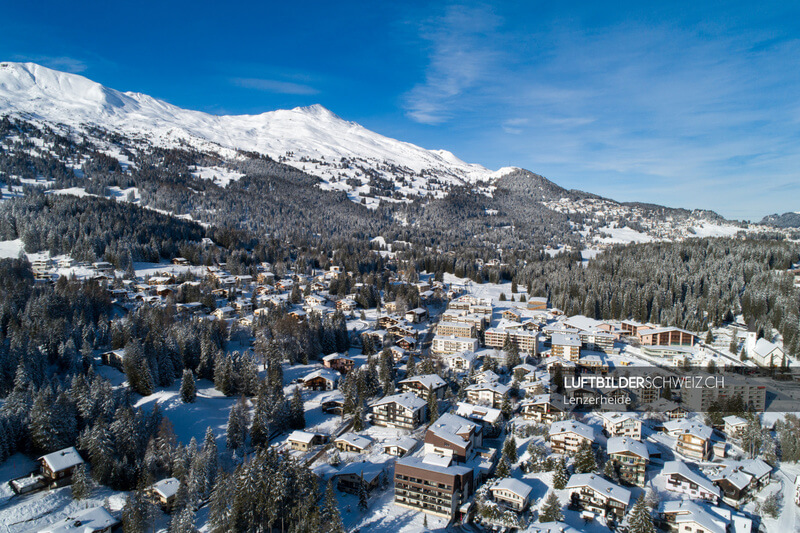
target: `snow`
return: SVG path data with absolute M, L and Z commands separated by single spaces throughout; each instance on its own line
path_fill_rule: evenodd
M 226 187 L 233 181 L 238 181 L 244 174 L 218 166 L 213 167 L 197 167 L 193 172 L 194 175 L 203 179 L 209 180 L 222 187 Z
M 105 87 L 82 76 L 52 70 L 33 63 L 0 63 L 0 113 L 7 112 L 56 124 L 62 124 L 80 130 L 87 124 L 95 124 L 108 130 L 147 140 L 158 146 L 178 146 L 185 142 L 199 149 L 225 148 L 231 157 L 238 150 L 254 151 L 274 158 L 285 157 L 287 163 L 321 177 L 329 186 L 344 188 L 345 184 L 338 179 L 364 177 L 355 166 L 341 164 L 344 159 L 376 169 L 386 162 L 407 169 L 411 185 L 398 188 L 403 192 L 427 193 L 427 179 L 417 174 L 423 170 L 432 171 L 442 181 L 454 184 L 472 183 L 506 173 L 514 169 L 502 169 L 494 173 L 479 165 L 466 163 L 445 150 L 428 150 L 372 132 L 360 125 L 343 119 L 319 105 L 272 111 L 256 115 L 220 116 L 184 109 L 140 93 L 122 92 Z M 131 164 L 120 152 L 112 152 L 126 166 Z M 219 178 L 229 183 L 233 176 L 220 173 Z
M 743 229 L 736 226 L 715 224 L 710 222 L 704 221 L 702 224 L 692 227 L 692 229 L 697 237 L 705 238 L 706 237 L 730 237 L 735 235 Z
M 647 242 L 654 240 L 652 236 L 637 231 L 627 227 L 619 228 L 614 225 L 599 228 L 598 232 L 609 234 L 611 237 L 601 237 L 594 239 L 598 242 L 606 244 L 621 244 Z
M 16 239 L 9 241 L 0 241 L 0 259 L 9 258 L 17 258 L 24 247 L 21 239 Z

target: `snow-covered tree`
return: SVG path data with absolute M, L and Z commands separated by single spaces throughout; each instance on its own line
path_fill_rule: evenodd
M 655 533 L 655 529 L 652 518 L 651 511 L 647 504 L 644 494 L 641 494 L 627 517 L 628 529 L 629 533 Z
M 541 522 L 547 522 L 562 521 L 564 518 L 561 503 L 555 492 L 551 491 L 546 499 L 544 504 L 540 511 L 539 520 Z
M 567 469 L 566 459 L 562 457 L 558 462 L 555 471 L 553 475 L 553 487 L 560 490 L 565 488 L 568 482 L 569 478 L 569 473 Z
M 595 455 L 590 443 L 588 441 L 584 440 L 580 445 L 575 456 L 574 467 L 575 473 L 586 473 L 595 472 L 597 469 L 597 465 Z
M 189 369 L 185 369 L 183 373 L 180 391 L 182 401 L 185 403 L 193 403 L 195 400 L 197 391 L 193 372 Z

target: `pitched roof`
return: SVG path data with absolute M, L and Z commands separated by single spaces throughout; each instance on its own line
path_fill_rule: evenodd
M 334 442 L 344 442 L 353 446 L 363 449 L 367 448 L 373 441 L 371 438 L 364 436 L 359 435 L 355 433 L 349 432 L 343 434 L 337 438 L 336 438 Z
M 639 456 L 649 461 L 649 453 L 646 445 L 640 441 L 627 437 L 613 437 L 608 439 L 607 444 L 607 450 L 608 454 L 623 453 L 628 452 Z
M 709 492 L 714 494 L 719 497 L 720 493 L 720 489 L 705 477 L 693 471 L 682 461 L 668 461 L 664 463 L 661 475 L 666 476 L 676 474 L 681 476 Z
M 424 407 L 428 404 L 425 401 L 410 392 L 406 392 L 388 396 L 373 404 L 373 407 L 390 403 L 396 403 L 402 407 L 414 411 Z
M 75 447 L 69 447 L 43 456 L 39 459 L 45 462 L 49 469 L 54 472 L 58 472 L 75 466 L 84 463 L 84 461 L 78 452 Z
M 524 499 L 527 499 L 533 489 L 530 485 L 520 480 L 513 478 L 503 478 L 502 480 L 490 488 L 490 491 L 501 490 L 508 490 Z
M 627 506 L 630 500 L 631 495 L 630 491 L 612 483 L 599 475 L 587 473 L 585 474 L 573 474 L 570 478 L 566 488 L 569 489 L 575 488 L 590 487 L 596 492 L 602 494 Z
M 316 435 L 315 434 L 303 431 L 295 430 L 288 437 L 288 441 L 300 442 L 308 444 L 312 442 Z
M 166 499 L 176 495 L 180 487 L 180 483 L 178 479 L 171 477 L 152 484 L 151 488 L 161 496 Z
M 444 380 L 439 376 L 435 374 L 428 374 L 422 375 L 415 376 L 399 381 L 399 384 L 417 382 L 424 386 L 425 388 L 430 390 L 445 386 L 446 384 Z
M 557 421 L 552 423 L 549 430 L 549 435 L 551 436 L 566 433 L 575 433 L 594 442 L 595 433 L 593 428 L 580 422 L 573 420 L 564 420 L 562 421 Z

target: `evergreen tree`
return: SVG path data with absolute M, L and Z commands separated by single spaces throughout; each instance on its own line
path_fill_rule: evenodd
M 345 532 L 332 482 L 330 479 L 326 486 L 321 516 L 321 520 L 325 533 L 343 533 Z
M 575 473 L 589 473 L 597 471 L 597 465 L 595 455 L 589 442 L 584 440 L 580 445 L 575 456 L 574 467 Z
M 507 457 L 503 454 L 496 468 L 495 477 L 500 478 L 500 479 L 509 477 L 511 474 L 511 466 Z
M 765 499 L 761 507 L 761 513 L 776 520 L 780 513 L 780 505 L 778 495 L 778 491 L 770 493 Z
M 433 422 L 437 420 L 439 416 L 439 403 L 436 395 L 432 390 L 428 396 L 427 406 L 429 417 L 429 421 Z
M 633 508 L 627 517 L 628 527 L 628 531 L 631 533 L 655 533 L 655 529 L 652 518 L 651 512 L 646 502 L 644 494 L 641 494 L 637 500 Z
M 293 429 L 302 429 L 306 427 L 305 413 L 303 400 L 301 391 L 299 387 L 296 387 L 290 405 L 290 427 Z
M 72 483 L 71 488 L 73 500 L 82 500 L 88 497 L 91 491 L 91 479 L 87 476 L 86 465 L 83 463 L 76 466 L 73 472 Z
M 619 475 L 614 460 L 609 459 L 605 462 L 603 470 L 603 475 L 608 479 L 612 481 L 619 482 Z
M 190 369 L 185 369 L 183 373 L 180 392 L 182 401 L 185 403 L 193 403 L 196 398 L 196 388 L 194 374 Z
M 513 464 L 517 462 L 518 457 L 516 440 L 513 433 L 509 433 L 504 442 L 502 454 L 507 457 L 510 464 Z
M 555 492 L 551 491 L 548 496 L 540 512 L 539 521 L 543 523 L 550 522 L 563 521 L 564 518 L 561 504 Z
M 565 488 L 568 482 L 569 478 L 569 473 L 567 469 L 566 459 L 562 457 L 557 463 L 556 469 L 553 475 L 553 487 L 556 489 L 561 490 Z
M 124 533 L 145 533 L 149 528 L 152 523 L 154 515 L 151 508 L 151 505 L 141 490 L 135 490 L 127 499 L 122 511 L 122 524 Z
M 358 506 L 361 512 L 366 512 L 368 509 L 368 492 L 366 487 L 366 483 L 363 478 L 363 472 L 362 477 L 359 483 L 357 497 L 358 495 Z
M 174 512 L 169 524 L 168 533 L 196 533 L 197 529 L 195 525 L 195 513 L 190 506 L 186 506 L 178 511 Z

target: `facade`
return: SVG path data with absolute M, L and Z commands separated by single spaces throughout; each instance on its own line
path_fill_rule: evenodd
M 580 339 L 577 335 L 571 334 L 553 333 L 551 343 L 551 356 L 558 357 L 574 362 L 580 358 L 580 353 L 581 343 Z
M 629 437 L 636 440 L 641 440 L 642 436 L 642 422 L 633 416 L 625 413 L 611 412 L 613 413 L 600 413 L 603 420 L 603 428 L 607 435 L 614 437 L 618 437 L 622 436 Z
M 373 441 L 371 438 L 348 432 L 338 437 L 334 440 L 334 444 L 339 451 L 346 452 L 363 453 L 368 448 L 369 448 Z
M 635 334 L 642 345 L 654 345 L 669 346 L 673 345 L 686 346 L 695 346 L 696 338 L 692 333 L 675 327 L 659 328 L 652 328 L 646 327 L 638 327 Z
M 578 504 L 581 508 L 608 518 L 612 518 L 618 521 L 624 517 L 630 502 L 631 495 L 630 491 L 615 484 L 596 474 L 573 474 L 570 478 L 566 488 L 570 492 L 572 500 Z
M 552 423 L 549 430 L 549 439 L 553 452 L 563 454 L 576 453 L 583 442 L 594 443 L 595 436 L 593 428 L 580 422 L 572 420 L 563 420 Z
M 468 402 L 474 404 L 483 405 L 487 405 L 494 408 L 501 408 L 504 399 L 507 395 L 510 388 L 506 385 L 495 383 L 475 383 L 466 388 Z
M 78 452 L 75 447 L 69 447 L 43 456 L 38 459 L 41 465 L 41 473 L 48 481 L 55 481 L 71 477 L 76 466 L 84 463 L 84 461 Z
M 667 479 L 665 484 L 667 489 L 679 493 L 686 494 L 692 498 L 703 500 L 716 504 L 720 498 L 721 494 L 719 487 L 703 476 L 689 469 L 687 465 L 681 461 L 669 461 L 665 463 L 660 475 Z
M 436 335 L 433 340 L 431 348 L 432 353 L 437 354 L 449 354 L 468 351 L 475 352 L 478 348 L 478 340 L 473 338 L 458 337 L 452 336 L 442 336 Z
M 477 357 L 474 352 L 459 352 L 457 353 L 443 355 L 441 358 L 445 366 L 456 372 L 467 372 L 474 367 Z
M 646 471 L 646 467 L 649 461 L 649 453 L 646 445 L 638 440 L 627 437 L 611 437 L 607 443 L 607 450 L 610 460 L 613 460 L 618 469 L 621 481 L 642 487 L 645 485 Z
M 563 397 L 559 394 L 541 394 L 529 399 L 523 401 L 521 405 L 521 411 L 523 418 L 545 424 L 551 424 L 556 421 L 565 419 L 567 411 L 563 401 Z
M 157 482 L 147 488 L 147 493 L 153 501 L 159 505 L 166 512 L 170 512 L 175 502 L 177 493 L 180 487 L 180 482 L 177 478 L 171 477 Z
M 423 400 L 411 393 L 405 393 L 397 394 L 383 398 L 372 406 L 372 423 L 376 425 L 388 427 L 393 427 L 401 429 L 414 429 L 418 427 L 427 420 L 427 402 Z
M 441 321 L 436 327 L 436 334 L 444 337 L 451 336 L 467 338 L 476 338 L 476 329 L 473 324 L 454 322 L 447 322 Z
M 456 517 L 458 510 L 470 497 L 474 491 L 473 469 L 463 466 L 454 466 L 428 458 L 409 457 L 400 459 L 395 463 L 394 478 L 395 505 L 449 519 Z
M 532 487 L 526 483 L 520 480 L 512 478 L 504 478 L 489 489 L 494 500 L 504 507 L 520 513 L 525 510 L 530 503 L 530 496 L 532 491 Z
M 429 374 L 427 375 L 421 375 L 402 380 L 398 383 L 401 392 L 410 392 L 427 401 L 432 393 L 439 399 L 443 399 L 445 394 L 446 384 L 444 380 L 436 374 Z
M 476 448 L 482 446 L 483 432 L 481 426 L 457 415 L 445 413 L 430 425 L 425 435 L 424 446 L 426 454 L 434 454 L 451 458 L 454 462 L 465 463 L 473 457 Z

